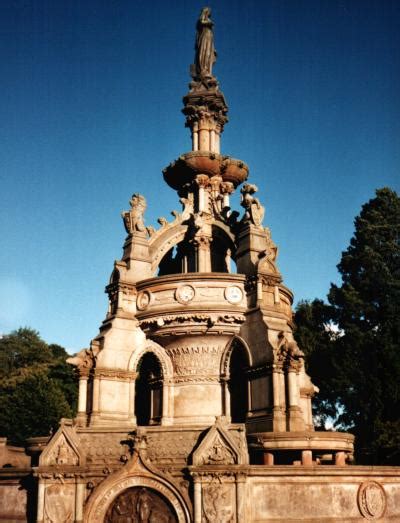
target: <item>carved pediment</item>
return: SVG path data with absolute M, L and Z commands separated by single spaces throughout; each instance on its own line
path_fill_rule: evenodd
M 191 521 L 189 514 L 190 500 L 186 491 L 180 488 L 171 476 L 157 468 L 147 457 L 147 442 L 146 431 L 142 429 L 137 429 L 131 440 L 132 457 L 128 459 L 123 467 L 112 473 L 96 487 L 86 503 L 83 521 L 90 523 L 97 523 L 101 521 L 109 521 L 109 517 L 114 515 L 118 516 L 118 521 L 131 521 L 137 512 L 139 506 L 144 504 L 145 498 L 160 495 L 168 501 L 176 514 L 174 521 L 187 522 Z M 153 506 L 152 513 L 149 518 L 140 514 L 138 521 L 165 521 L 160 516 L 160 506 L 158 500 Z M 121 509 L 125 510 L 131 501 L 135 501 L 135 508 L 125 517 Z M 122 503 L 118 508 L 115 504 L 115 500 Z
M 234 438 L 230 433 L 226 422 L 218 419 L 213 427 L 210 428 L 203 440 L 193 454 L 193 465 L 197 466 L 210 465 L 226 465 L 243 464 L 248 463 L 248 454 L 244 437 Z
M 48 444 L 41 455 L 39 461 L 39 466 L 77 466 L 82 465 L 82 457 L 78 449 L 79 442 L 75 431 L 72 426 L 69 426 L 62 423 L 60 427 Z

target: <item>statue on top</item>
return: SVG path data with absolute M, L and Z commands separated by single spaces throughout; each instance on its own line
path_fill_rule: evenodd
M 195 63 L 196 73 L 200 78 L 212 77 L 212 67 L 216 60 L 216 53 L 214 45 L 213 25 L 214 25 L 210 17 L 211 15 L 211 9 L 208 7 L 204 7 L 201 12 L 197 24 L 195 51 Z
M 132 197 L 129 203 L 131 207 L 130 211 L 123 212 L 122 215 L 124 221 L 124 225 L 126 230 L 128 234 L 132 234 L 136 232 L 144 233 L 146 230 L 144 223 L 144 213 L 146 209 L 146 199 L 142 195 L 135 193 Z

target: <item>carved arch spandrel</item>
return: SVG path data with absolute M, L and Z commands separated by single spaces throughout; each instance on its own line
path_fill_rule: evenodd
M 139 362 L 142 356 L 148 353 L 153 353 L 158 359 L 160 363 L 164 379 L 168 379 L 173 377 L 173 367 L 172 362 L 162 346 L 150 340 L 147 340 L 144 345 L 144 347 L 137 351 L 134 351 L 130 358 L 128 365 L 128 371 L 136 371 Z

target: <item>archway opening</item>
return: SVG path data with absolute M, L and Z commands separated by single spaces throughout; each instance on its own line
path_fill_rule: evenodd
M 213 225 L 212 230 L 213 240 L 211 243 L 211 268 L 212 272 L 233 273 L 237 273 L 236 264 L 234 260 L 234 252 L 235 248 L 231 240 L 221 228 Z
M 247 353 L 242 343 L 236 340 L 235 340 L 229 363 L 229 380 L 228 384 L 230 395 L 230 401 L 231 421 L 234 423 L 245 423 L 249 406 L 248 393 L 248 380 L 247 371 L 249 364 Z
M 179 523 L 175 511 L 167 499 L 160 493 L 153 489 L 147 487 L 135 486 L 124 491 L 116 498 L 107 511 L 105 519 L 105 523 L 139 522 L 154 523 Z
M 135 412 L 138 425 L 152 425 L 161 423 L 162 411 L 163 377 L 161 365 L 157 357 L 152 353 L 146 353 L 139 361 L 137 368 L 138 375 L 136 380 L 135 389 Z

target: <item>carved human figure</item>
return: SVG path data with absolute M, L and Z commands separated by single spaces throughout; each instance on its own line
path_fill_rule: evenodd
M 213 25 L 214 25 L 210 17 L 211 15 L 211 9 L 208 7 L 204 7 L 201 12 L 197 23 L 197 27 L 195 51 L 196 51 L 195 60 L 196 72 L 201 77 L 212 77 L 212 67 L 216 60 L 216 52 L 214 46 Z
M 127 232 L 131 234 L 135 232 L 145 232 L 146 228 L 144 224 L 144 213 L 147 206 L 145 198 L 141 194 L 134 193 L 130 201 L 131 209 L 128 211 L 121 214 L 123 218 L 125 227 Z
M 245 183 L 241 190 L 242 197 L 241 206 L 245 209 L 245 213 L 242 221 L 245 223 L 251 223 L 257 226 L 261 226 L 264 215 L 265 210 L 257 198 L 252 195 L 259 190 L 255 184 L 249 184 Z
M 132 511 L 132 507 L 130 506 L 129 499 L 126 498 L 128 497 L 124 495 L 120 496 L 116 503 L 114 504 L 112 512 L 111 521 L 113 523 L 130 523 L 133 521 L 131 517 Z
M 139 496 L 137 503 L 137 509 L 138 519 L 140 523 L 149 523 L 149 520 L 151 512 L 151 497 L 148 493 L 146 489 L 142 489 Z

